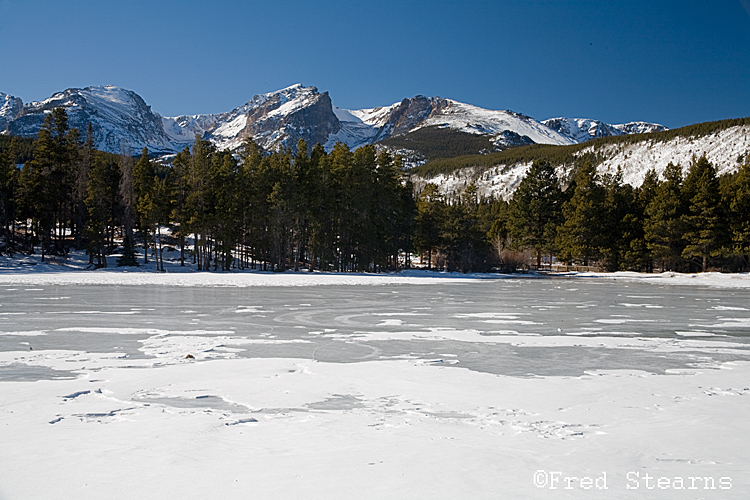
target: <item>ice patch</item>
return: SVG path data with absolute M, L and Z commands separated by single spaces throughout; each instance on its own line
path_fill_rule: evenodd
M 714 306 L 710 309 L 722 311 L 746 311 L 750 310 L 750 309 L 742 307 L 724 306 Z
M 231 330 L 167 330 L 151 328 L 132 328 L 124 327 L 120 328 L 114 327 L 67 327 L 58 329 L 55 331 L 68 332 L 101 333 L 106 334 L 141 335 L 158 335 L 162 336 L 167 335 L 221 335 L 234 334 L 235 332 Z
M 0 332 L 0 336 L 41 336 L 48 335 L 48 331 L 44 330 L 31 330 L 27 331 L 16 331 Z
M 750 328 L 750 318 L 717 318 L 723 322 L 708 325 L 702 324 L 689 324 L 689 326 L 703 327 L 710 328 Z

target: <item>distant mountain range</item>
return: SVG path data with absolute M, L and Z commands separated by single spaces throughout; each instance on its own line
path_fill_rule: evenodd
M 570 145 L 601 137 L 666 130 L 662 125 L 641 122 L 613 125 L 590 119 L 556 118 L 540 122 L 528 116 L 510 111 L 489 110 L 443 98 L 418 96 L 387 106 L 369 109 L 345 110 L 334 106 L 327 92 L 320 93 L 316 88 L 297 84 L 275 92 L 257 95 L 245 104 L 225 113 L 163 117 L 157 113 L 135 92 L 112 86 L 96 86 L 59 92 L 44 100 L 25 104 L 18 98 L 0 92 L 0 133 L 28 137 L 37 135 L 47 113 L 58 106 L 67 109 L 70 126 L 85 131 L 91 122 L 97 149 L 118 153 L 126 149 L 136 153 L 146 146 L 154 155 L 175 153 L 192 144 L 196 135 L 213 142 L 221 149 L 236 150 L 248 136 L 265 149 L 295 148 L 299 139 L 304 139 L 310 147 L 319 142 L 329 151 L 339 141 L 353 148 L 369 144 L 375 144 L 403 153 L 416 164 L 432 157 L 498 151 L 514 146 L 533 144 Z

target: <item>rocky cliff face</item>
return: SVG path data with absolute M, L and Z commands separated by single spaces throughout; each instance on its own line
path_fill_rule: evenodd
M 298 84 L 275 92 L 257 95 L 245 104 L 227 113 L 209 115 L 183 116 L 163 119 L 165 128 L 175 141 L 190 141 L 196 134 L 215 143 L 221 149 L 235 150 L 240 147 L 245 139 L 250 138 L 266 150 L 274 150 L 280 147 L 295 150 L 298 139 L 304 139 L 310 147 L 317 143 L 326 144 L 331 135 L 335 135 L 342 127 L 334 112 L 328 92 L 321 93 L 314 87 L 304 87 Z
M 334 113 L 330 98 L 327 92 L 321 94 L 313 87 L 306 89 L 299 87 L 296 92 L 276 94 L 262 104 L 248 111 L 246 115 L 246 124 L 237 137 L 241 140 L 250 137 L 263 148 L 269 150 L 281 147 L 295 149 L 298 141 L 303 138 L 310 147 L 318 143 L 325 144 L 330 136 L 340 130 L 340 122 Z
M 435 106 L 440 99 L 434 98 L 428 98 L 424 96 L 417 96 L 410 99 L 405 99 L 396 107 L 392 109 L 375 140 L 379 140 L 396 135 L 406 134 L 430 117 L 435 110 Z

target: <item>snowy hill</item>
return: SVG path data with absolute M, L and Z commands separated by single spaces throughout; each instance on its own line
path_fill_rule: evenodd
M 576 146 L 571 153 L 574 158 L 590 153 L 599 160 L 597 172 L 615 174 L 620 167 L 624 182 L 637 186 L 641 184 L 647 171 L 653 168 L 660 176 L 670 162 L 680 165 L 686 173 L 694 158 L 705 155 L 715 166 L 719 175 L 733 172 L 750 154 L 750 119 L 727 121 L 736 123 L 721 127 L 722 122 L 712 122 L 709 132 L 700 132 L 700 124 L 668 132 L 644 135 L 641 140 L 592 141 Z M 480 195 L 495 196 L 509 199 L 531 165 L 531 161 L 511 161 L 498 161 L 489 167 L 462 167 L 451 172 L 434 175 L 412 175 L 412 180 L 418 188 L 429 182 L 437 184 L 443 194 L 454 195 L 463 192 L 467 185 L 474 183 Z M 558 163 L 556 165 L 560 177 L 565 178 L 571 170 L 571 163 Z
M 582 118 L 570 118 L 560 117 L 542 121 L 542 123 L 575 143 L 582 143 L 596 138 L 631 134 L 657 132 L 668 129 L 662 125 L 644 122 L 632 122 L 624 124 L 611 125 L 597 120 Z

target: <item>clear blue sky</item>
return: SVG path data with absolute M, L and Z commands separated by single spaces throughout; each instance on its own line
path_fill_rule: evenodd
M 210 1 L 0 0 L 0 91 L 20 97 L 26 102 L 43 99 L 65 88 L 112 84 L 136 91 L 163 116 L 230 111 L 256 95 L 299 83 L 329 92 L 335 105 L 352 109 L 387 105 L 418 94 L 446 97 L 491 109 L 512 109 L 540 120 L 557 116 L 597 118 L 613 124 L 642 119 L 676 127 L 698 122 L 750 116 L 750 0 L 676 1 L 527 0 L 399 1 Z

